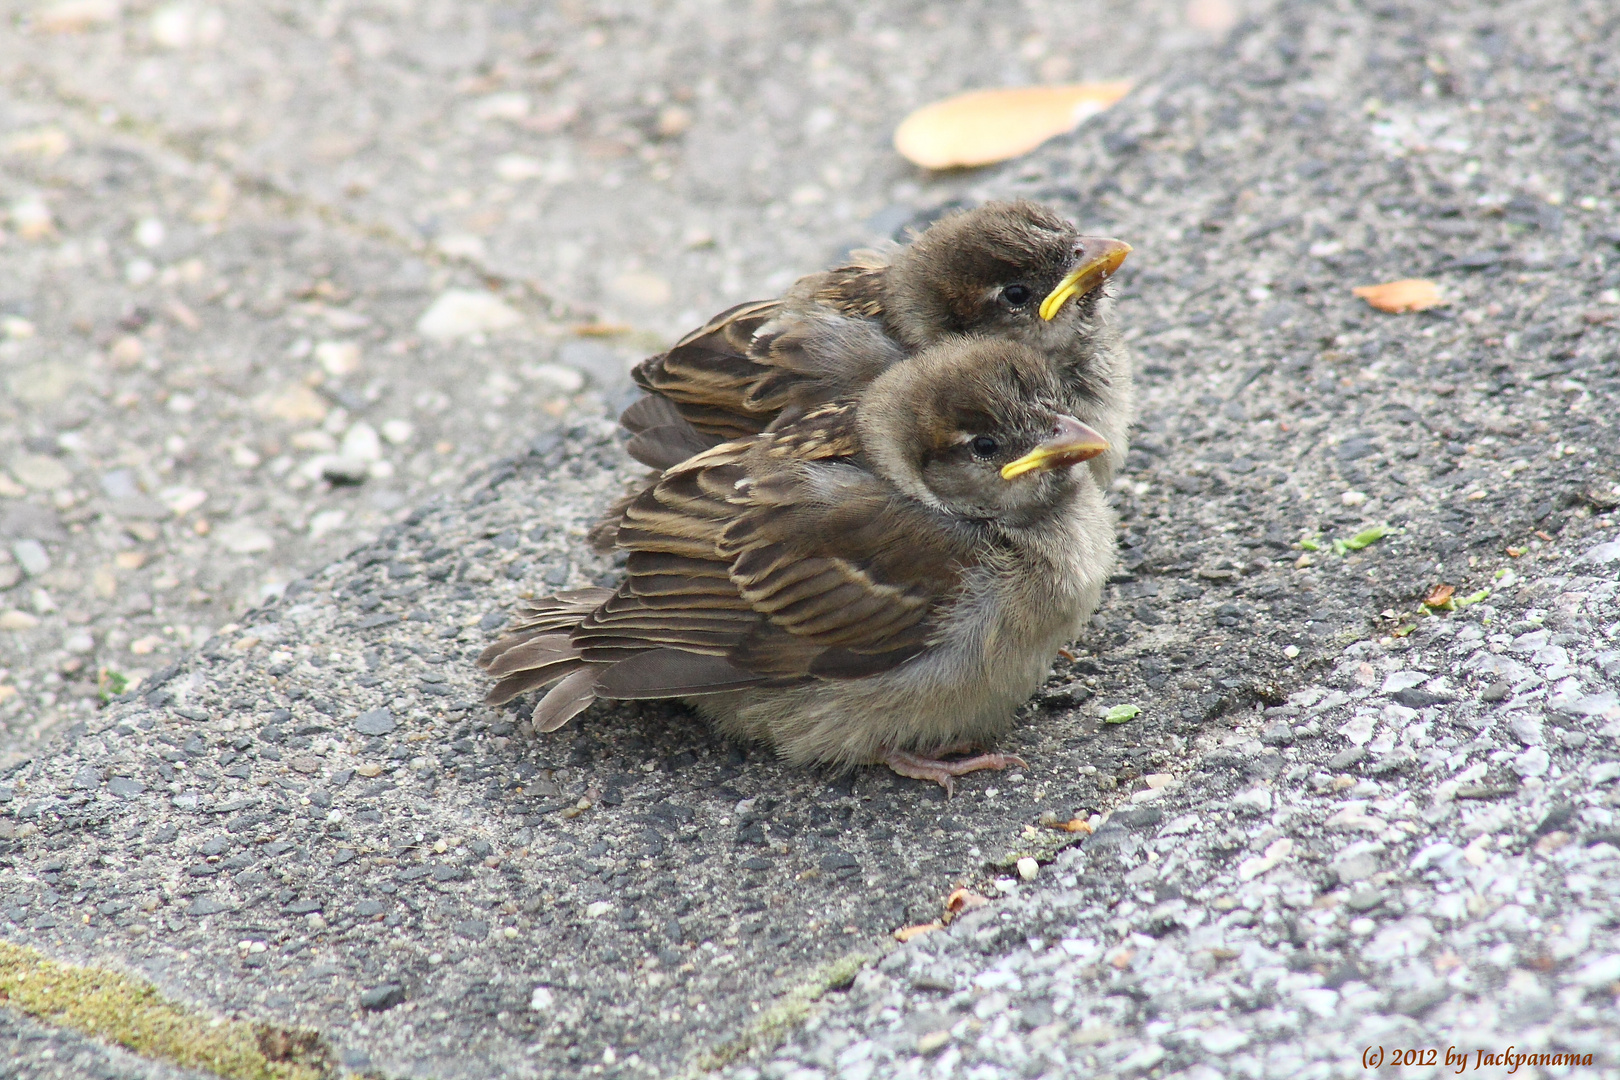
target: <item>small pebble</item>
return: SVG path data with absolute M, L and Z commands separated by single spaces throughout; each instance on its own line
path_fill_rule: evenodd
M 327 455 L 319 459 L 321 477 L 335 485 L 357 485 L 363 483 L 371 473 L 371 462 L 364 459 L 333 455 Z
M 270 551 L 275 547 L 275 541 L 272 535 L 266 530 L 244 522 L 228 522 L 210 531 L 214 541 L 232 553 L 242 555 L 258 554 Z
M 523 324 L 523 316 L 492 293 L 450 289 L 442 293 L 421 316 L 416 325 L 417 331 L 425 337 L 442 341 L 508 329 Z
M 134 231 L 135 242 L 142 247 L 151 250 L 162 246 L 166 238 L 166 227 L 161 219 L 149 216 L 142 219 L 138 222 Z
M 361 735 L 376 736 L 387 735 L 396 729 L 397 725 L 390 710 L 386 708 L 375 708 L 358 714 L 354 722 L 354 727 Z
M 314 357 L 327 374 L 335 378 L 339 378 L 353 373 L 360 367 L 361 353 L 359 345 L 351 341 L 329 341 L 319 342 L 314 348 Z
M 643 272 L 629 272 L 617 276 L 608 285 L 609 292 L 622 302 L 636 308 L 661 307 L 670 303 L 674 292 L 667 279 L 655 274 Z
M 10 609 L 0 613 L 0 630 L 17 631 L 29 630 L 39 625 L 39 617 L 18 609 Z
M 38 454 L 22 454 L 11 460 L 10 471 L 17 479 L 30 488 L 37 490 L 58 490 L 71 484 L 74 478 L 73 472 L 54 457 Z
M 385 440 L 394 445 L 402 445 L 410 442 L 414 436 L 415 430 L 414 425 L 408 420 L 396 418 L 385 421 L 380 428 L 380 433 Z
M 382 457 L 381 443 L 378 433 L 371 425 L 362 420 L 351 425 L 345 433 L 340 444 L 339 453 L 342 458 L 370 463 L 378 460 Z
M 52 561 L 42 544 L 32 539 L 23 539 L 13 543 L 11 551 L 21 569 L 30 576 L 38 576 L 51 569 Z

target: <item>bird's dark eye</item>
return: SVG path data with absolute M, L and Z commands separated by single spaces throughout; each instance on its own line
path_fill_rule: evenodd
M 1010 306 L 1019 307 L 1028 304 L 1034 296 L 1033 291 L 1025 285 L 1016 283 L 1005 286 L 1001 293 L 1002 297 Z
M 970 446 L 973 454 L 980 458 L 988 458 L 994 455 L 999 449 L 999 444 L 995 438 L 985 435 L 976 436 L 971 442 Z

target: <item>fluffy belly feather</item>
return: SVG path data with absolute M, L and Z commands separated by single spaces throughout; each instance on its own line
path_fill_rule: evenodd
M 1015 710 L 1044 680 L 1059 648 L 1074 637 L 1096 606 L 1113 561 L 1111 516 L 1099 513 L 1049 560 L 1051 575 L 1035 579 L 990 571 L 965 594 L 932 649 L 883 675 L 851 680 L 826 680 L 780 689 L 746 690 L 691 699 L 690 703 L 732 737 L 771 744 L 791 764 L 825 763 L 848 766 L 872 762 L 885 750 L 935 751 L 956 743 L 985 743 L 1005 732 Z

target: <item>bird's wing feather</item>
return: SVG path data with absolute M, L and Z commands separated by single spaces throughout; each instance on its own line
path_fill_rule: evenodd
M 677 422 L 648 428 L 634 433 L 626 445 L 626 451 L 634 460 L 654 468 L 667 469 L 710 447 L 713 443 L 687 421 L 682 419 Z
M 706 446 L 750 434 L 862 388 L 904 353 L 886 334 L 879 319 L 882 309 L 875 299 L 882 281 L 882 267 L 861 265 L 802 278 L 786 298 L 742 304 L 720 314 L 662 354 L 647 359 L 634 370 L 635 381 L 652 396 L 666 400 Z M 665 408 L 636 402 L 621 420 L 635 434 L 670 425 Z M 680 460 L 658 452 L 665 448 L 632 444 L 631 454 L 647 464 L 667 468 Z M 842 295 L 857 281 L 864 284 L 859 299 Z
M 597 692 L 602 696 L 624 699 L 655 698 L 703 695 L 763 685 L 769 678 L 744 670 L 720 656 L 695 656 L 683 650 L 658 648 L 641 651 L 610 667 L 597 678 Z
M 650 394 L 637 400 L 624 410 L 619 419 L 620 425 L 633 434 L 657 427 L 682 422 L 682 417 L 672 401 L 666 398 Z
M 812 410 L 794 422 L 750 440 L 723 444 L 675 468 L 628 507 L 618 533 L 619 546 L 630 551 L 625 584 L 581 622 L 570 638 L 587 662 L 614 664 L 602 675 L 601 696 L 677 696 L 816 677 L 843 678 L 875 674 L 905 661 L 925 649 L 964 569 L 977 561 L 981 539 L 969 524 L 951 522 L 902 496 L 863 467 L 851 403 L 839 402 Z M 651 649 L 663 657 L 657 662 L 637 658 Z
M 750 355 L 754 333 L 777 313 L 782 302 L 771 300 L 740 304 L 712 318 L 707 324 L 685 336 L 667 352 L 646 359 L 632 371 L 633 380 L 651 395 L 671 402 L 682 418 L 712 443 L 761 431 L 772 418 L 751 411 L 743 404 L 749 386 L 757 376 L 758 360 Z M 636 403 L 630 410 L 652 409 Z

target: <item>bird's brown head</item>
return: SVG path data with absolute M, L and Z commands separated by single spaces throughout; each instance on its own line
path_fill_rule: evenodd
M 1091 482 L 1089 471 L 1069 468 L 1107 451 L 1109 445 L 1099 433 L 1062 411 L 1058 404 L 1061 391 L 1050 363 L 1036 350 L 1020 343 L 979 338 L 952 338 L 890 368 L 873 383 L 861 402 L 858 421 L 863 449 L 876 471 L 913 498 L 956 515 L 1020 524 L 1056 509 L 1082 484 Z
M 886 281 L 884 307 L 890 331 L 913 348 L 921 348 L 948 335 L 983 334 L 1027 342 L 1037 348 L 1067 350 L 1075 334 L 1089 334 L 1100 321 L 1098 306 L 1104 286 L 1132 249 L 1119 240 L 1081 235 L 1073 225 L 1037 202 L 1021 201 L 991 203 L 938 220 L 896 257 Z

